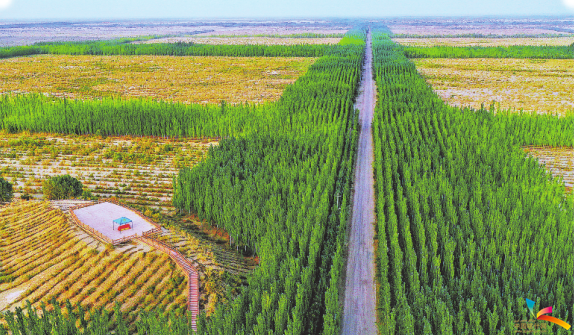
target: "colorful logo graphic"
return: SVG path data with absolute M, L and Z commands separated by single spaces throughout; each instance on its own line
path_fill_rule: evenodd
M 557 318 L 551 316 L 545 315 L 543 314 L 548 314 L 552 313 L 552 306 L 541 309 L 536 315 L 536 319 L 539 320 L 543 320 L 554 323 L 566 329 L 567 330 L 571 328 L 571 326 L 567 323 Z M 528 307 L 532 315 L 534 316 L 534 312 L 533 309 L 535 305 L 535 302 L 531 300 L 527 299 L 525 299 Z

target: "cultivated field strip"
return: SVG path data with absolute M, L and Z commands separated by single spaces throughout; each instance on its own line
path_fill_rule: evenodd
M 95 99 L 104 97 L 123 98 L 150 98 L 156 100 L 190 103 L 208 103 L 217 104 L 223 100 L 230 104 L 241 103 L 260 103 L 278 100 L 286 86 L 294 82 L 314 62 L 314 58 L 306 57 L 224 57 L 120 56 L 82 56 L 60 55 L 39 55 L 30 57 L 19 57 L 0 61 L 0 93 L 41 93 L 74 99 Z
M 95 196 L 104 197 L 114 196 L 129 204 L 158 207 L 163 209 L 172 208 L 171 204 L 173 176 L 180 167 L 194 165 L 204 158 L 210 145 L 216 142 L 187 139 L 171 139 L 132 137 L 111 137 L 38 134 L 23 133 L 17 134 L 2 133 L 0 140 L 0 173 L 14 184 L 17 198 L 21 193 L 27 193 L 40 198 L 42 182 L 47 177 L 67 173 L 81 181 Z
M 553 176 L 563 178 L 564 183 L 568 191 L 572 192 L 574 185 L 574 148 L 570 147 L 558 147 L 531 146 L 523 148 L 530 156 L 536 158 L 542 166 L 543 164 L 547 170 L 551 172 Z
M 61 211 L 54 209 L 46 202 L 31 201 L 15 203 L 0 210 L 0 260 L 2 267 L 0 286 L 0 295 L 10 289 L 18 289 L 24 291 L 16 298 L 5 305 L 11 309 L 29 300 L 34 308 L 46 303 L 51 310 L 50 300 L 53 298 L 61 304 L 68 300 L 75 305 L 79 303 L 89 311 L 100 307 L 113 308 L 114 302 L 120 302 L 122 312 L 127 313 L 129 322 L 135 321 L 137 313 L 142 309 L 150 310 L 161 306 L 166 312 L 173 311 L 182 315 L 186 311 L 187 291 L 187 281 L 184 275 L 167 256 L 154 252 L 143 252 L 140 247 L 129 244 L 117 250 L 109 247 L 101 251 L 90 247 L 76 237 L 76 233 Z
M 393 41 L 404 46 L 417 46 L 421 47 L 440 46 L 465 47 L 471 46 L 492 47 L 517 45 L 540 46 L 567 46 L 574 43 L 574 36 L 564 36 L 562 37 L 550 37 L 514 38 L 510 37 L 504 38 L 473 38 L 469 37 L 451 38 L 394 38 Z
M 218 45 L 291 45 L 314 44 L 338 44 L 341 38 L 334 37 L 308 38 L 271 37 L 257 36 L 245 37 L 247 36 L 236 37 L 197 37 L 171 37 L 132 42 L 132 43 L 137 44 L 146 43 L 144 44 L 165 43 L 192 43 Z
M 414 62 L 418 70 L 441 98 L 451 105 L 479 109 L 481 105 L 488 106 L 494 102 L 502 109 L 533 111 L 544 113 L 563 114 L 574 109 L 574 102 L 571 95 L 574 90 L 574 60 L 570 59 L 551 60 L 537 59 L 456 59 L 440 58 L 438 59 L 415 59 Z

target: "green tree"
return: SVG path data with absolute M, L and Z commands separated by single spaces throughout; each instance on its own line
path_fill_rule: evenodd
M 83 189 L 82 183 L 69 175 L 63 175 L 59 176 L 55 176 L 47 179 L 43 182 L 43 194 L 46 199 L 55 200 L 73 198 L 82 195 Z
M 3 202 L 8 202 L 12 200 L 13 196 L 13 189 L 12 184 L 1 177 L 0 178 L 0 201 Z

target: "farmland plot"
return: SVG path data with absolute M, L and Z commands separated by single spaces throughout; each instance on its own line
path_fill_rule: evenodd
M 571 192 L 574 186 L 574 148 L 562 147 L 546 147 L 530 146 L 523 149 L 531 156 L 535 158 L 551 172 L 554 177 L 562 177 L 567 189 Z
M 437 94 L 452 106 L 470 106 L 474 108 L 480 108 L 481 104 L 489 105 L 493 102 L 500 103 L 501 109 L 510 109 L 563 114 L 574 109 L 574 100 L 571 95 L 574 90 L 574 60 L 540 60 L 518 59 L 414 59 L 417 69 L 433 87 Z
M 31 201 L 14 203 L 0 210 L 0 260 L 2 264 L 2 272 L 0 278 L 0 310 L 12 310 L 28 301 L 36 308 L 45 303 L 50 311 L 53 307 L 50 303 L 53 297 L 62 305 L 68 298 L 74 305 L 80 303 L 87 311 L 102 307 L 113 308 L 115 302 L 120 302 L 122 312 L 127 313 L 127 322 L 132 323 L 137 317 L 137 313 L 143 309 L 149 310 L 160 306 L 165 310 L 183 314 L 186 310 L 187 281 L 184 275 L 166 255 L 153 251 L 141 245 L 127 244 L 120 248 L 101 247 L 97 242 L 78 228 L 69 224 L 65 215 L 59 210 L 51 208 L 48 202 Z
M 158 43 L 192 43 L 218 45 L 290 45 L 313 44 L 328 44 L 332 45 L 340 42 L 341 38 L 287 38 L 271 37 L 255 36 L 253 37 L 172 37 L 153 39 L 141 42 L 132 42 L 135 43 L 143 43 L 147 44 Z
M 205 157 L 210 144 L 217 144 L 208 140 L 143 138 L 135 137 L 108 137 L 103 139 L 98 136 L 57 135 L 43 134 L 11 134 L 3 132 L 0 138 L 0 175 L 14 183 L 16 197 L 25 192 L 36 197 L 41 197 L 41 186 L 44 179 L 53 175 L 68 174 L 79 179 L 96 196 L 105 197 L 114 196 L 132 205 L 155 206 L 165 209 L 171 208 L 172 186 L 172 178 L 182 166 L 192 166 Z
M 316 59 L 307 57 L 200 57 L 196 56 L 182 57 L 160 56 L 80 56 L 58 55 L 36 55 L 38 56 L 11 58 L 0 61 L 0 92 L 31 93 L 43 93 L 61 97 L 80 99 L 90 99 L 103 97 L 150 98 L 161 100 L 189 103 L 219 103 L 222 99 L 229 103 L 257 103 L 278 100 L 287 85 L 294 82 Z

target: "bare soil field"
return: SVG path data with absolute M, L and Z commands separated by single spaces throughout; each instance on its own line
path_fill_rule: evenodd
M 530 156 L 534 157 L 551 172 L 554 177 L 562 177 L 567 189 L 571 192 L 574 187 L 574 148 L 562 147 L 524 147 L 524 149 L 528 154 Z
M 444 35 L 448 36 L 473 34 L 484 35 L 498 35 L 502 36 L 517 35 L 568 35 L 574 33 L 574 19 L 570 17 L 558 18 L 458 18 L 404 19 L 387 20 L 386 23 L 393 34 L 403 34 L 424 36 L 439 35 Z
M 149 44 L 156 43 L 190 43 L 216 45 L 291 45 L 314 44 L 326 44 L 333 45 L 338 43 L 342 38 L 289 38 L 267 37 L 257 37 L 252 37 L 172 37 L 155 39 L 144 41 L 139 41 L 133 42 L 134 44 L 141 43 Z
M 471 46 L 491 47 L 519 45 L 530 46 L 567 46 L 574 43 L 574 36 L 565 36 L 563 37 L 517 38 L 433 38 L 395 38 L 394 41 L 405 46 L 420 46 L 424 47 L 439 46 L 466 47 Z
M 80 180 L 95 196 L 104 197 L 114 196 L 130 204 L 149 206 L 168 211 L 174 209 L 171 205 L 172 191 L 172 177 L 177 174 L 181 167 L 194 165 L 204 158 L 210 145 L 218 143 L 206 140 L 149 138 L 131 137 L 108 137 L 67 135 L 33 134 L 28 133 L 12 134 L 4 132 L 0 134 L 0 175 L 14 184 L 16 198 L 26 192 L 38 198 L 42 197 L 41 185 L 45 178 L 55 175 L 68 174 Z
M 156 228 L 156 226 L 152 224 L 144 218 L 137 214 L 137 213 L 126 208 L 109 202 L 105 202 L 73 210 L 73 212 L 80 222 L 92 228 L 112 240 L 118 240 L 122 238 L 136 234 L 140 236 Z M 131 228 L 124 231 L 118 231 L 119 224 L 114 224 L 112 221 L 124 217 L 130 220 L 129 224 Z
M 5 21 L 0 23 L 0 47 L 6 46 L 29 45 L 40 42 L 106 40 L 124 37 L 159 36 L 213 35 L 243 35 L 276 34 L 284 35 L 306 33 L 319 33 L 323 34 L 344 33 L 351 28 L 351 24 L 330 20 L 193 20 L 166 20 L 162 21 L 154 20 L 146 21 L 127 20 L 123 21 L 75 22 L 13 22 Z
M 188 103 L 218 103 L 222 100 L 232 103 L 256 103 L 278 100 L 285 87 L 307 71 L 308 67 L 314 62 L 315 58 L 253 57 L 202 57 L 140 56 L 79 56 L 57 55 L 39 55 L 0 60 L 0 92 L 25 92 L 46 93 L 61 97 L 76 98 L 120 97 L 131 98 L 146 97 L 155 99 Z
M 561 114 L 567 111 L 574 110 L 574 60 L 540 60 L 518 59 L 415 59 L 414 62 L 418 70 L 433 87 L 436 92 L 446 101 L 453 106 L 470 106 L 474 108 L 480 108 L 481 104 L 488 106 L 493 102 L 500 103 L 500 108 Z

